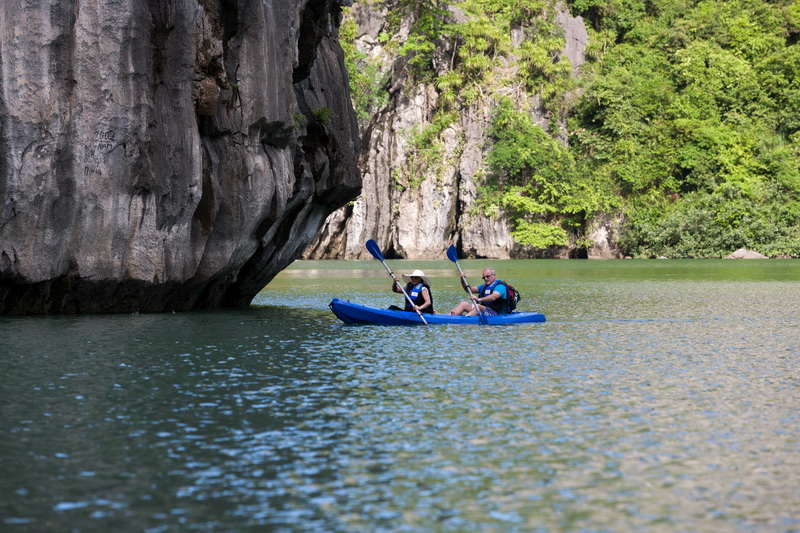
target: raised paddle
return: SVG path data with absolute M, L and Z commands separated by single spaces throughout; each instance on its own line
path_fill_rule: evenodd
M 389 267 L 385 262 L 383 256 L 379 247 L 375 241 L 370 239 L 366 243 L 366 247 L 373 257 L 381 262 L 389 274 L 395 280 L 395 276 Z M 396 281 L 397 285 L 411 306 L 414 307 L 414 304 L 400 283 Z M 424 324 L 428 324 L 423 315 L 417 308 L 415 310 Z
M 463 278 L 466 285 L 465 289 L 470 297 L 470 300 L 477 311 L 479 315 L 479 320 L 480 324 L 488 324 L 488 320 L 481 310 L 477 303 L 472 298 L 472 290 L 458 262 L 458 258 L 456 249 L 454 245 L 450 245 L 447 251 L 447 255 L 448 259 L 455 263 L 462 278 Z

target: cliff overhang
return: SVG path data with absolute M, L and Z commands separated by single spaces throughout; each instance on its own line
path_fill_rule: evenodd
M 16 3 L 5 6 L 0 45 L 0 313 L 160 312 L 246 305 L 276 275 L 300 255 L 330 213 L 357 196 L 362 185 L 356 162 L 360 143 L 337 32 L 344 0 L 254 1 L 109 0 L 91 5 L 75 0 L 44 0 L 36 11 Z

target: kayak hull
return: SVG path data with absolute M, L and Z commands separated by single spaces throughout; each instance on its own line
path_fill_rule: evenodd
M 328 304 L 334 314 L 346 324 L 399 325 L 420 325 L 424 323 L 416 312 L 399 311 L 370 307 L 335 298 Z M 507 315 L 484 316 L 485 322 L 491 325 L 498 325 L 545 322 L 546 318 L 542 313 L 514 312 Z M 428 324 L 472 324 L 477 325 L 481 323 L 481 316 L 455 316 L 447 314 L 422 314 Z

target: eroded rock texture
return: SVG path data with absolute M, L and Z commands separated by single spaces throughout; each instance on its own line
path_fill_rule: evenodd
M 359 194 L 361 182 L 356 163 L 360 141 L 336 34 L 341 8 L 348 0 L 17 0 L 0 5 L 0 313 L 164 311 L 247 305 L 261 288 L 299 255 L 316 234 L 327 215 Z
M 373 238 L 388 258 L 443 259 L 448 246 L 455 243 L 462 257 L 512 258 L 571 257 L 577 253 L 574 246 L 553 247 L 543 250 L 518 244 L 512 237 L 509 220 L 502 214 L 480 212 L 475 207 L 480 185 L 486 173 L 486 159 L 491 143 L 488 137 L 493 109 L 501 95 L 487 94 L 468 108 L 459 110 L 459 118 L 442 133 L 441 152 L 427 169 L 423 179 L 406 175 L 415 151 L 410 140 L 416 128 L 430 124 L 439 106 L 439 93 L 433 84 L 410 84 L 403 57 L 393 57 L 382 44 L 380 35 L 388 30 L 385 12 L 376 4 L 358 3 L 349 11 L 359 28 L 356 44 L 366 56 L 380 59 L 387 69 L 389 79 L 389 104 L 377 113 L 362 136 L 364 147 L 360 161 L 364 184 L 362 193 L 356 201 L 330 217 L 319 236 L 305 252 L 304 257 L 311 259 L 333 258 L 366 259 L 370 256 L 363 243 Z M 565 44 L 562 55 L 571 61 L 575 75 L 584 62 L 588 35 L 582 19 L 562 10 L 556 19 L 564 31 Z M 587 252 L 590 257 L 612 257 L 619 252 L 606 240 L 613 230 L 604 219 L 592 222 L 592 236 L 597 238 Z M 440 46 L 433 65 L 444 73 L 448 67 L 454 52 L 444 43 L 436 43 Z M 409 20 L 400 21 L 395 40 L 402 43 L 407 37 Z M 530 118 L 546 128 L 551 116 L 543 111 Z M 465 17 L 458 8 L 450 6 L 455 21 Z M 512 38 L 519 40 L 521 36 L 518 31 Z

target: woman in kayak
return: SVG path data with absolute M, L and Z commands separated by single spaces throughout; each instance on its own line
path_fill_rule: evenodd
M 405 288 L 405 292 L 414 304 L 413 306 L 405 299 L 405 306 L 402 310 L 414 312 L 429 313 L 435 314 L 430 286 L 430 281 L 421 270 L 416 270 L 409 275 L 402 274 L 403 279 L 406 283 Z M 393 279 L 392 291 L 396 293 L 402 293 L 400 282 L 395 276 Z M 390 306 L 390 309 L 401 310 L 400 308 L 396 306 Z

